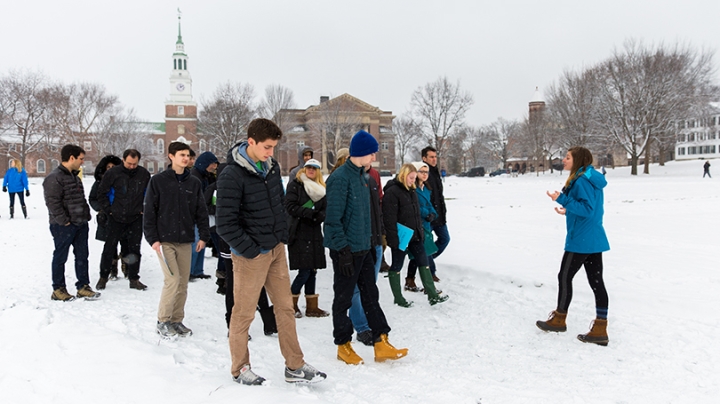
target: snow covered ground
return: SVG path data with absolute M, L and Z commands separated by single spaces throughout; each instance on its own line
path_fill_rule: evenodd
M 356 350 L 367 362 L 354 368 L 337 361 L 330 318 L 297 320 L 298 333 L 307 361 L 329 375 L 327 381 L 310 387 L 285 384 L 277 337 L 264 337 L 259 316 L 252 325 L 251 358 L 254 371 L 270 380 L 266 387 L 241 386 L 231 381 L 223 301 L 211 280 L 190 283 L 185 323 L 195 331 L 192 337 L 175 341 L 160 340 L 154 329 L 163 275 L 147 243 L 143 245 L 142 279 L 150 288 L 144 292 L 129 289 L 126 279 L 109 283 L 100 301 L 51 302 L 50 264 L 53 246 L 42 196 L 41 179 L 31 179 L 30 219 L 8 220 L 5 194 L 0 195 L 0 403 L 40 403 L 97 400 L 106 403 L 219 403 L 223 402 L 362 403 L 546 403 L 564 402 L 621 403 L 711 403 L 720 398 L 720 345 L 715 338 L 720 326 L 719 310 L 720 268 L 717 257 L 720 223 L 720 181 L 702 178 L 702 162 L 690 161 L 651 167 L 651 175 L 630 176 L 627 166 L 607 171 L 605 224 L 612 250 L 604 255 L 606 282 L 610 298 L 608 347 L 580 343 L 575 334 L 586 332 L 594 315 L 593 296 L 582 271 L 577 277 L 566 333 L 546 334 L 534 326 L 556 306 L 556 279 L 565 237 L 564 219 L 555 213 L 545 190 L 560 190 L 567 174 L 486 178 L 447 178 L 445 185 L 452 242 L 438 262 L 439 287 L 451 296 L 448 302 L 430 308 L 421 294 L 405 293 L 416 305 L 408 309 L 393 305 L 387 279 L 379 279 L 381 303 L 392 329 L 390 340 L 396 347 L 409 347 L 409 356 L 393 363 L 374 363 L 372 349 L 356 343 Z M 331 309 L 331 269 L 319 272 L 320 308 Z M 90 240 L 91 286 L 97 281 L 102 243 Z M 75 293 L 72 254 L 65 271 L 70 292 Z M 206 272 L 214 273 L 215 258 L 206 258 Z

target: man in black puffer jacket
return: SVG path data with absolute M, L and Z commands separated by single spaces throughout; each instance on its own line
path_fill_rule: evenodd
M 150 177 L 149 172 L 138 163 L 141 157 L 140 152 L 134 149 L 128 149 L 123 152 L 123 164 L 112 168 L 105 173 L 98 189 L 98 200 L 103 212 L 107 213 L 107 221 L 108 237 L 102 254 L 100 266 L 100 278 L 96 286 L 99 289 L 104 289 L 111 271 L 111 267 L 118 242 L 123 241 L 127 242 L 128 254 L 122 258 L 127 267 L 127 275 L 130 282 L 130 288 L 141 290 L 148 288 L 139 281 L 139 272 L 141 255 L 140 248 L 143 232 L 142 220 L 144 196 Z
M 255 309 L 261 289 L 264 285 L 273 301 L 281 351 L 285 359 L 285 382 L 317 382 L 325 379 L 326 375 L 305 363 L 297 337 L 289 274 L 284 245 L 288 239 L 287 217 L 284 205 L 284 193 L 279 164 L 271 157 L 282 134 L 281 130 L 270 120 L 260 118 L 252 121 L 248 127 L 248 141 L 239 143 L 231 148 L 227 157 L 228 164 L 218 179 L 216 205 L 217 232 L 231 248 L 235 282 L 233 286 L 235 302 L 230 322 L 229 341 L 232 362 L 231 373 L 236 382 L 251 385 L 261 385 L 265 380 L 251 370 L 248 346 L 248 333 L 250 325 L 255 316 Z

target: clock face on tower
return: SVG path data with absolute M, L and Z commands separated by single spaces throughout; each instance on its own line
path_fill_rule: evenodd
M 176 89 L 179 91 L 183 91 L 185 89 L 185 85 L 183 83 L 179 83 L 176 85 Z

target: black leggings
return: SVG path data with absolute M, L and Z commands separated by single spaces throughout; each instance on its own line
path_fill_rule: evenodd
M 23 207 L 25 206 L 24 197 L 22 190 L 21 192 L 11 192 L 9 193 L 10 203 L 10 207 L 14 207 L 15 203 L 15 195 L 17 194 L 20 201 L 20 205 Z
M 603 272 L 602 253 L 584 254 L 568 252 L 566 251 L 563 256 L 561 267 L 558 277 L 559 286 L 557 310 L 563 312 L 567 312 L 571 301 L 573 292 L 572 285 L 572 280 L 582 265 L 584 265 L 588 281 L 594 293 L 596 308 L 608 309 L 608 295 L 604 283 L 602 274 Z

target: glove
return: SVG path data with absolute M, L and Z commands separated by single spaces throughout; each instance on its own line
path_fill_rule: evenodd
M 26 190 L 26 197 L 29 197 L 30 195 L 30 194 L 29 190 Z
M 339 270 L 341 274 L 347 277 L 351 277 L 354 273 L 353 266 L 353 256 L 348 245 L 338 252 L 339 254 Z
M 98 223 L 102 225 L 106 225 L 108 220 L 108 215 L 101 211 L 96 215 L 97 221 Z
M 2 190 L 4 191 L 2 192 L 7 192 L 7 188 L 5 185 Z
M 436 217 L 436 215 L 432 213 L 430 213 L 426 216 L 425 220 L 428 222 L 432 222 Z

